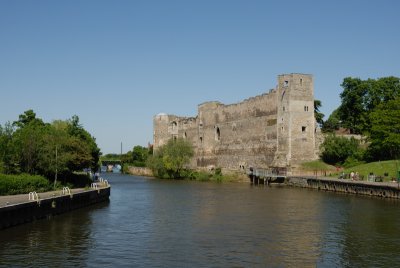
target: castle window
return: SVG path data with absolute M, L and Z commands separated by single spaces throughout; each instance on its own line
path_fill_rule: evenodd
M 284 81 L 284 86 L 287 87 L 289 83 L 289 81 L 287 80 Z
M 220 141 L 220 131 L 219 127 L 216 127 L 215 138 L 216 141 Z
M 308 111 L 308 106 L 304 106 L 304 111 Z
M 171 124 L 172 126 L 172 130 L 175 130 L 177 128 L 177 124 L 174 120 Z
M 177 140 L 177 136 L 175 135 L 173 135 L 173 140 L 176 141 Z
M 184 132 L 183 137 L 185 140 L 187 138 L 187 134 L 188 133 Z
M 285 111 L 285 106 L 283 106 L 283 111 Z
M 303 81 L 303 79 L 300 79 L 300 85 L 302 85 Z
M 306 126 L 302 126 L 302 131 L 303 133 L 306 132 Z
M 200 137 L 200 144 L 204 143 L 203 142 L 203 137 Z

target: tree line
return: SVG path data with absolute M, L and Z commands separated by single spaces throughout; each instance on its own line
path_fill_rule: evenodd
M 343 89 L 342 93 L 340 94 L 341 102 L 340 106 L 334 110 L 327 120 L 322 122 L 322 130 L 327 133 L 333 133 L 341 128 L 346 129 L 352 134 L 358 134 L 366 138 L 361 145 L 359 140 L 342 138 L 332 134 L 327 136 L 322 146 L 322 159 L 326 162 L 332 164 L 342 164 L 346 163 L 350 165 L 360 162 L 368 162 L 372 161 L 396 159 L 400 158 L 400 78 L 391 76 L 375 79 L 371 79 L 363 80 L 359 78 L 346 77 L 341 85 Z
M 76 171 L 81 171 L 85 168 L 98 169 L 99 158 L 101 153 L 97 145 L 95 138 L 80 124 L 78 116 L 74 115 L 71 119 L 65 120 L 55 120 L 50 123 L 46 123 L 41 119 L 36 117 L 36 113 L 32 110 L 28 110 L 19 116 L 18 120 L 0 125 L 0 173 L 7 174 L 18 174 L 25 173 L 33 175 L 41 175 L 51 180 L 55 179 L 56 174 L 65 181 Z

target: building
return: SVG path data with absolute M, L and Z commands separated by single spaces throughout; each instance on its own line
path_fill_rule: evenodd
M 316 143 L 317 128 L 314 115 L 313 75 L 293 74 L 279 74 L 277 87 L 264 94 L 250 98 L 238 103 L 227 105 L 215 101 L 202 103 L 198 107 L 198 113 L 196 117 L 182 117 L 160 113 L 153 118 L 154 128 L 154 150 L 166 143 L 169 139 L 181 137 L 191 142 L 194 148 L 195 156 L 191 163 L 192 167 L 218 167 L 235 170 L 246 169 L 250 167 L 265 168 L 277 167 L 289 168 L 302 162 L 317 159 L 318 149 Z

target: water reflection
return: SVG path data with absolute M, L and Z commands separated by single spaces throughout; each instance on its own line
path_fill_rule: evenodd
M 8 267 L 19 267 L 23 266 L 36 267 L 50 266 L 53 267 L 58 266 L 62 267 L 67 266 L 80 265 L 85 262 L 91 245 L 90 234 L 94 223 L 91 215 L 97 210 L 105 209 L 108 205 L 108 201 L 88 208 L 84 208 L 73 212 L 57 216 L 50 219 L 41 220 L 28 224 L 18 226 L 0 231 L 0 265 Z
M 399 260 L 395 251 L 400 247 L 399 213 L 397 201 L 383 200 L 328 193 L 302 189 L 252 187 L 246 184 L 222 184 L 155 180 L 109 173 L 103 176 L 112 184 L 111 202 L 55 217 L 51 220 L 39 221 L 0 232 L 0 266 L 82 266 L 93 267 L 124 266 L 147 267 L 272 267 L 357 267 L 396 266 Z

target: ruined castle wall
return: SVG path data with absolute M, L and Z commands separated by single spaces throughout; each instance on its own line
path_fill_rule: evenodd
M 264 94 L 244 101 L 236 104 L 228 105 L 224 105 L 217 102 L 210 102 L 199 105 L 198 111 L 200 125 L 199 129 L 200 141 L 202 141 L 198 149 L 198 166 L 207 166 L 211 165 L 234 169 L 239 169 L 240 167 L 259 166 L 263 166 L 267 167 L 273 161 L 276 148 L 276 91 L 272 91 L 268 94 Z
M 278 84 L 276 88 L 268 93 L 253 97 L 236 104 L 226 105 L 216 102 L 206 102 L 198 106 L 198 113 L 196 117 L 181 117 L 163 114 L 156 115 L 153 120 L 154 126 L 154 149 L 156 150 L 170 139 L 181 137 L 190 141 L 194 148 L 196 154 L 191 163 L 192 167 L 219 167 L 238 170 L 247 168 L 252 166 L 261 168 L 274 167 L 286 167 L 298 163 L 312 160 L 317 158 L 318 150 L 316 146 L 316 129 L 314 113 L 313 79 L 312 75 L 299 74 L 278 75 Z

